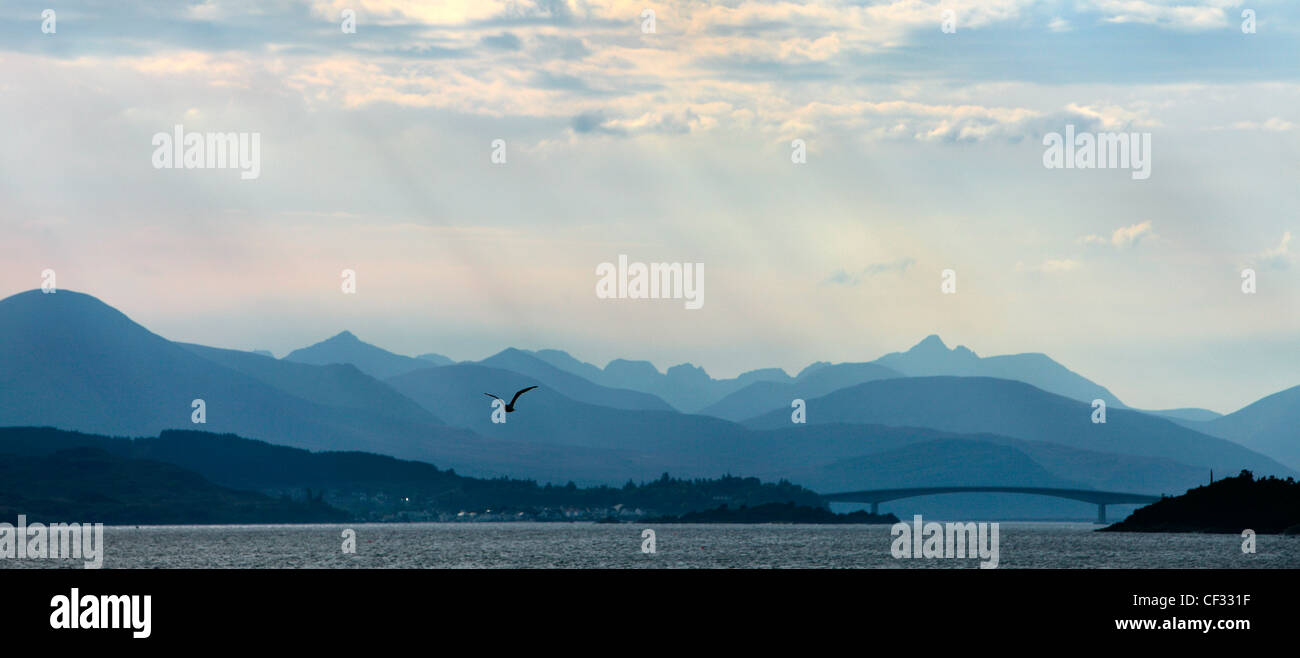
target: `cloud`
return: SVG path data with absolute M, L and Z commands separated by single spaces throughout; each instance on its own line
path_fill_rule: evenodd
M 1199 31 L 1222 28 L 1228 26 L 1228 15 L 1224 8 L 1239 5 L 1239 0 L 1213 0 L 1197 2 L 1193 0 L 1088 0 L 1081 7 L 1102 14 L 1104 21 L 1110 23 L 1138 23 L 1188 31 Z
M 577 37 L 570 37 L 548 34 L 539 34 L 533 37 L 529 55 L 539 60 L 555 59 L 570 60 L 579 60 L 593 53 L 582 39 Z
M 876 139 L 898 139 L 931 142 L 976 142 L 1000 138 L 1013 141 L 1023 136 L 1033 123 L 1042 117 L 1041 113 L 1030 108 L 989 106 L 974 104 L 935 104 L 906 100 L 877 101 L 815 100 L 800 107 L 769 107 L 764 111 L 773 121 L 778 119 L 777 112 L 785 116 L 780 128 L 784 138 L 827 130 L 860 135 Z
M 1021 350 L 1046 335 L 1081 354 L 1115 343 L 1199 346 L 1239 339 L 1242 323 L 1277 336 L 1300 336 L 1297 318 L 1264 305 L 1207 314 L 1203 291 L 1222 279 L 1208 263 L 1295 267 L 1298 252 L 1273 219 L 1300 213 L 1295 195 L 1272 195 L 1269 212 L 1237 213 L 1232 222 L 1213 221 L 1214 209 L 1248 208 L 1287 185 L 1300 92 L 1293 41 L 1275 37 L 1299 24 L 1300 4 L 1277 2 L 1259 10 L 1271 27 L 1254 38 L 1240 35 L 1233 10 L 1219 32 L 1188 30 L 1202 13 L 1160 15 L 1159 6 L 1205 7 L 1202 1 L 1109 5 L 1105 14 L 1080 0 L 1029 3 L 1006 0 L 577 0 L 543 7 L 527 0 L 332 0 L 327 4 L 211 0 L 195 3 L 89 3 L 60 35 L 44 35 L 18 10 L 0 30 L 0 118 L 10 129 L 0 160 L 7 193 L 0 275 L 25 287 L 45 267 L 152 314 L 171 335 L 286 350 L 298 346 L 291 332 L 338 322 L 337 270 L 359 268 L 367 312 L 415 336 L 408 350 L 487 354 L 505 344 L 598 343 L 604 355 L 704 359 L 741 371 L 771 358 L 852 360 L 879 349 L 843 326 L 871 326 L 873 335 L 902 337 L 943 328 Z M 663 306 L 595 304 L 588 264 L 662 247 L 662 258 L 706 261 L 724 304 L 685 326 Z M 1099 175 L 1043 173 L 1039 137 L 1069 124 L 1081 132 L 1159 129 L 1170 176 L 1119 188 Z M 210 172 L 158 171 L 149 167 L 150 135 L 180 122 L 193 131 L 261 131 L 266 174 L 254 185 Z M 956 298 L 942 296 L 906 255 L 980 276 Z M 454 320 L 467 329 L 442 351 L 419 319 Z M 214 316 L 238 308 L 263 332 L 243 341 Z M 795 136 L 815 147 L 807 166 L 792 167 L 787 144 Z M 1143 390 L 1191 390 L 1176 366 Z M 491 165 L 487 147 L 497 137 L 510 143 L 509 165 Z M 657 10 L 657 33 L 642 34 L 638 16 L 647 5 Z M 1105 305 L 1081 310 L 1077 302 L 1100 287 L 1109 290 Z M 1280 276 L 1269 288 L 1294 299 L 1300 279 Z M 358 33 L 339 32 L 341 9 L 357 10 Z M 940 32 L 940 9 L 955 10 L 958 33 Z M 1151 235 L 1155 222 L 1172 238 L 1121 253 Z M 542 275 L 529 286 L 510 285 L 520 266 Z M 183 291 L 209 310 L 183 314 Z M 1268 394 L 1262 378 L 1232 396 Z M 1102 335 L 1083 313 L 1098 313 L 1113 335 Z M 1215 367 L 1207 391 L 1228 389 Z M 845 305 L 842 297 L 864 295 L 878 303 Z M 761 327 L 737 341 L 735 326 Z
M 574 116 L 571 122 L 571 127 L 575 133 L 584 134 L 596 133 L 607 134 L 624 134 L 623 131 L 608 125 L 608 119 L 600 112 L 587 112 Z
M 1091 119 L 1101 130 L 1110 131 L 1126 131 L 1132 128 L 1139 127 L 1148 128 L 1161 126 L 1160 122 L 1149 117 L 1145 108 L 1131 109 L 1116 105 L 1083 105 L 1071 103 L 1066 106 L 1067 113 Z
M 210 0 L 194 7 L 163 5 L 155 9 L 87 10 L 86 31 L 54 53 L 34 29 L 0 42 L 0 52 L 40 53 L 89 68 L 112 69 L 125 60 L 163 80 L 186 74 L 211 85 L 289 89 L 314 110 L 340 108 L 356 111 L 392 105 L 493 117 L 543 118 L 562 129 L 575 117 L 601 115 L 608 124 L 601 130 L 575 130 L 569 135 L 691 134 L 710 130 L 751 132 L 773 142 L 815 134 L 872 141 L 889 140 L 955 144 L 1032 139 L 1049 117 L 1087 117 L 1105 131 L 1157 125 L 1149 102 L 1100 93 L 1088 102 L 1023 85 L 1050 65 L 1020 65 L 1007 51 L 1040 52 L 1045 41 L 1071 65 L 1070 76 L 1049 85 L 1116 73 L 1110 62 L 1070 34 L 1117 29 L 1109 23 L 1147 24 L 1150 30 L 1224 22 L 1233 1 L 1082 0 L 1071 6 L 1027 0 L 738 0 L 713 4 L 676 0 L 654 3 L 658 31 L 642 35 L 639 16 L 646 4 L 631 0 L 447 0 L 434 3 L 391 0 L 325 0 L 248 4 L 231 0 Z M 1161 81 L 1203 80 L 1204 62 L 1134 51 L 1129 76 L 1155 66 Z M 960 61 L 933 58 L 937 41 L 958 38 L 939 33 L 940 11 L 954 10 L 959 31 L 994 30 L 997 38 L 963 46 Z M 1290 121 L 1275 117 L 1258 125 L 1239 122 L 1235 130 L 1292 131 Z M 341 35 L 337 23 L 344 8 L 357 11 L 358 32 Z M 996 82 L 984 88 L 970 84 L 971 70 Z M 1222 60 L 1211 71 L 1236 71 L 1237 61 Z M 1266 75 L 1295 77 L 1294 71 L 1273 67 Z
M 495 35 L 485 36 L 480 39 L 481 43 L 490 48 L 494 48 L 503 50 L 516 51 L 522 47 L 522 40 L 516 35 L 508 31 Z
M 584 80 L 576 76 L 565 74 L 559 74 L 548 71 L 536 71 L 529 78 L 530 85 L 539 89 L 591 93 L 591 89 Z
M 1295 255 L 1290 252 L 1290 244 L 1293 236 L 1290 231 L 1285 231 L 1277 246 L 1269 248 L 1251 258 L 1251 263 L 1255 268 L 1281 270 L 1288 269 L 1295 259 Z
M 687 134 L 708 123 L 689 107 L 678 111 L 647 112 L 637 117 L 608 118 L 601 112 L 579 114 L 572 120 L 571 125 L 575 133 L 590 134 L 596 133 L 614 135 L 655 134 Z
M 1228 127 L 1233 130 L 1267 132 L 1288 132 L 1294 130 L 1295 124 L 1290 121 L 1277 117 L 1272 117 L 1262 122 L 1250 121 L 1240 121 L 1232 124 Z
M 1146 221 L 1140 223 L 1115 229 L 1108 238 L 1100 235 L 1090 235 L 1082 236 L 1078 241 L 1084 244 L 1108 244 L 1117 248 L 1126 248 L 1134 246 L 1145 238 L 1154 236 L 1151 221 Z
M 1070 22 L 1060 17 L 1054 17 L 1048 24 L 1048 28 L 1051 32 L 1058 33 L 1071 31 Z
M 901 273 L 905 272 L 915 264 L 915 259 L 911 257 L 905 257 L 889 262 L 872 264 L 855 273 L 850 273 L 842 269 L 836 270 L 822 284 L 832 284 L 852 286 L 858 285 L 865 279 L 892 272 Z

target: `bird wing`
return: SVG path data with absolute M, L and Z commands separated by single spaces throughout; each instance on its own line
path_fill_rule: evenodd
M 501 398 L 490 393 L 483 393 L 488 396 L 496 399 L 501 400 Z M 503 400 L 502 400 L 503 402 L 505 401 Z
M 517 392 L 512 399 L 511 406 L 513 406 L 520 396 L 524 393 L 528 391 L 539 387 L 535 386 L 531 386 Z

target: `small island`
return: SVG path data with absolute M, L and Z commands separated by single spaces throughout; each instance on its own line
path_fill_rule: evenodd
M 789 502 L 763 504 L 752 507 L 744 505 L 734 509 L 725 504 L 715 509 L 690 512 L 677 516 L 664 516 L 642 519 L 637 523 L 682 524 L 884 524 L 892 524 L 900 521 L 892 513 L 874 514 L 861 510 L 839 515 L 824 507 L 802 506 Z
M 1284 480 L 1273 477 L 1255 479 L 1251 471 L 1243 470 L 1239 475 L 1189 490 L 1181 496 L 1169 497 L 1135 511 L 1127 519 L 1099 530 L 1119 532 L 1162 532 L 1239 533 L 1248 528 L 1259 534 L 1300 534 L 1300 484 L 1290 477 Z

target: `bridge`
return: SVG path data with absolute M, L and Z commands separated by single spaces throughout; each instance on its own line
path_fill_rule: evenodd
M 940 487 L 924 487 L 880 489 L 825 494 L 821 497 L 828 502 L 845 502 L 870 503 L 872 514 L 878 514 L 879 503 L 895 500 L 921 496 L 962 493 L 1012 493 L 1048 496 L 1076 500 L 1096 504 L 1098 508 L 1097 524 L 1106 524 L 1106 505 L 1111 504 L 1148 504 L 1160 500 L 1160 496 L 1121 492 L 1043 487 L 989 486 L 944 486 Z

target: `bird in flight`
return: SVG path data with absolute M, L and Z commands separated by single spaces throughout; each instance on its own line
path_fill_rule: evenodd
M 485 395 L 500 400 L 504 403 L 504 409 L 506 413 L 510 413 L 514 411 L 514 404 L 522 394 L 533 389 L 538 388 L 537 386 L 530 386 L 515 393 L 511 401 L 507 403 L 496 395 L 489 393 L 485 393 Z

